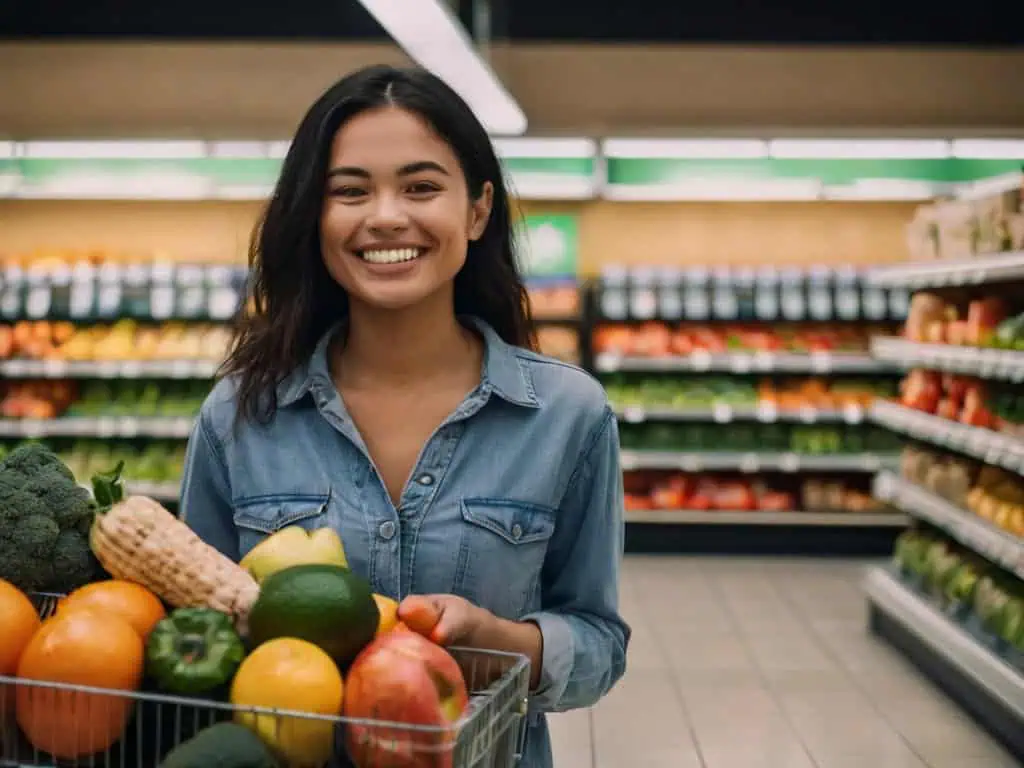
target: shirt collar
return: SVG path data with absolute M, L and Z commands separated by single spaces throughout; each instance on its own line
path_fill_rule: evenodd
M 482 387 L 485 393 L 493 392 L 509 403 L 526 407 L 538 407 L 540 403 L 536 395 L 529 369 L 518 348 L 505 342 L 490 325 L 477 317 L 464 317 L 464 321 L 476 328 L 484 341 L 484 365 Z M 311 390 L 315 382 L 331 382 L 327 354 L 331 340 L 340 328 L 340 324 L 332 327 L 321 337 L 308 361 L 296 369 L 277 386 L 278 407 L 286 407 L 298 401 Z

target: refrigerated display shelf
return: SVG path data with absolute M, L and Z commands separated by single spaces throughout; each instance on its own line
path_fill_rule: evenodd
M 626 512 L 626 523 L 670 525 L 710 525 L 795 526 L 862 527 L 868 526 L 905 527 L 909 521 L 906 515 L 882 512 L 798 511 L 765 511 L 761 510 L 739 511 L 728 510 L 720 511 L 696 510 L 635 510 Z
M 1019 758 L 1024 757 L 1024 676 L 982 643 L 965 628 L 917 595 L 887 569 L 875 568 L 869 574 L 865 583 L 869 606 L 869 626 L 872 632 L 897 648 L 977 718 L 978 722 L 994 734 Z
M 833 423 L 858 424 L 864 421 L 866 410 L 858 406 L 851 406 L 841 409 L 804 408 L 792 410 L 781 410 L 769 405 L 737 405 L 715 404 L 705 408 L 682 408 L 628 405 L 614 407 L 618 418 L 629 423 L 642 423 L 650 421 L 706 422 L 727 423 L 738 421 L 757 421 L 763 423 L 799 423 L 810 424 Z
M 126 480 L 126 490 L 129 494 L 144 495 L 164 504 L 171 503 L 177 503 L 180 491 L 180 484 L 175 482 L 165 483 Z
M 961 544 L 998 566 L 1024 579 L 1024 540 L 993 525 L 986 520 L 953 504 L 928 490 L 891 472 L 880 472 L 873 481 L 873 493 L 876 498 L 902 510 L 910 516 L 927 522 L 943 531 Z
M 65 417 L 47 420 L 33 419 L 12 419 L 0 420 L 0 437 L 32 439 L 70 437 L 123 438 L 143 437 L 173 439 L 187 439 L 191 433 L 193 419 L 185 417 L 160 417 L 144 418 L 129 416 L 113 417 Z
M 82 361 L 9 359 L 0 361 L 0 376 L 7 378 L 28 378 L 49 379 L 72 378 L 125 379 L 153 378 L 196 379 L 214 378 L 220 363 L 216 361 L 197 359 L 163 360 L 150 360 Z
M 891 402 L 879 400 L 874 403 L 869 411 L 870 421 L 906 436 L 965 454 L 991 465 L 1000 467 L 1024 475 L 1024 440 L 983 428 L 965 425 Z
M 708 372 L 726 372 L 738 374 L 776 373 L 794 373 L 817 374 L 842 373 L 881 374 L 898 370 L 885 362 L 876 360 L 868 355 L 820 352 L 807 354 L 758 352 L 745 353 L 713 354 L 698 351 L 685 356 L 669 357 L 652 357 L 626 356 L 609 353 L 601 353 L 595 356 L 594 365 L 598 373 L 633 372 L 699 373 Z
M 974 286 L 996 283 L 1024 281 L 1024 251 L 1015 251 L 960 259 L 945 259 L 875 267 L 866 271 L 865 278 L 868 283 L 877 287 L 917 289 Z
M 1024 352 L 1020 351 L 936 344 L 925 344 L 892 337 L 877 337 L 871 341 L 871 352 L 874 357 L 899 366 L 904 369 L 927 368 L 988 379 L 1000 379 L 1015 382 L 1024 382 Z
M 895 467 L 899 460 L 898 455 L 876 454 L 855 454 L 803 455 L 790 452 L 770 453 L 714 451 L 694 452 L 623 449 L 620 453 L 620 462 L 623 470 L 664 469 L 682 470 L 686 472 L 725 471 L 731 470 L 749 474 L 767 471 L 794 473 L 804 471 L 832 471 L 875 472 L 887 466 Z

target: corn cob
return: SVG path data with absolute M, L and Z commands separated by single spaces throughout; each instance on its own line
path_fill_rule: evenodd
M 232 616 L 241 632 L 246 631 L 249 612 L 259 593 L 258 585 L 248 572 L 200 539 L 188 526 L 151 498 L 143 496 L 131 496 L 98 513 L 91 531 L 91 548 L 104 569 L 113 577 L 133 581 L 146 587 L 175 607 L 210 607 Z

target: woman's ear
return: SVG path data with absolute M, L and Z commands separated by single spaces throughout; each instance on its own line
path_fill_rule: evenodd
M 477 199 L 472 202 L 470 213 L 469 240 L 476 241 L 482 236 L 486 228 L 493 205 L 494 188 L 492 182 L 488 181 L 482 185 L 481 193 Z

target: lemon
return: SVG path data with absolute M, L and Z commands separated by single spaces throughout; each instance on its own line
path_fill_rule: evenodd
M 316 645 L 301 639 L 281 637 L 266 642 L 256 648 L 241 664 L 232 683 L 230 698 L 234 706 L 272 708 L 328 716 L 340 716 L 342 709 L 344 689 L 342 676 L 332 659 Z M 321 768 L 331 757 L 334 744 L 334 723 L 328 720 L 248 712 L 243 710 L 236 713 L 235 720 L 253 730 L 293 768 Z

